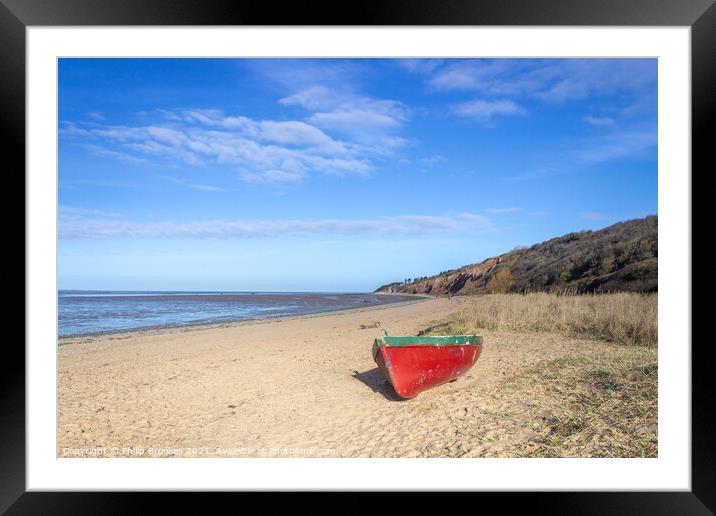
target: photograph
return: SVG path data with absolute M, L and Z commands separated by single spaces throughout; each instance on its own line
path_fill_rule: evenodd
M 57 458 L 659 458 L 658 367 L 659 58 L 343 57 L 57 57 Z

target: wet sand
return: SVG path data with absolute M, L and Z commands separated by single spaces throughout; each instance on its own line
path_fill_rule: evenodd
M 461 300 L 441 298 L 317 316 L 304 316 L 260 322 L 127 333 L 63 340 L 59 349 L 59 403 L 58 456 L 227 457 L 406 457 L 429 456 L 499 456 L 521 439 L 522 428 L 505 429 L 500 419 L 499 383 L 540 361 L 573 352 L 585 352 L 594 347 L 593 343 L 547 334 L 527 337 L 523 334 L 485 333 L 484 352 L 471 371 L 457 381 L 432 389 L 411 400 L 400 400 L 386 383 L 372 359 L 371 346 L 383 327 L 392 335 L 413 334 L 460 308 Z M 380 321 L 379 328 L 360 328 Z

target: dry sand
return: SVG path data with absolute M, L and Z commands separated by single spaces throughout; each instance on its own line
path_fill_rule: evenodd
M 400 400 L 384 380 L 372 359 L 371 345 L 381 328 L 359 328 L 377 321 L 392 335 L 412 334 L 460 308 L 461 300 L 444 298 L 351 312 L 230 325 L 159 330 L 65 340 L 59 348 L 59 401 L 58 456 L 309 456 L 328 457 L 513 456 L 532 433 L 532 420 L 515 425 L 514 418 L 501 417 L 522 401 L 502 399 L 499 384 L 541 361 L 573 353 L 588 353 L 605 349 L 604 344 L 547 334 L 484 333 L 484 352 L 471 371 L 457 381 L 426 391 L 413 400 Z

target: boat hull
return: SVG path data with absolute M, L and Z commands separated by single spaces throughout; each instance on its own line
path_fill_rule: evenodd
M 428 337 L 422 344 L 419 337 L 414 338 L 415 342 L 401 343 L 392 346 L 390 341 L 384 342 L 388 337 L 376 340 L 373 351 L 375 361 L 385 378 L 390 382 L 398 396 L 405 398 L 412 398 L 426 390 L 453 380 L 466 373 L 474 364 L 481 354 L 482 346 L 480 337 L 472 336 L 472 340 L 462 338 L 453 343 L 447 340 L 438 344 L 429 341 L 437 337 Z

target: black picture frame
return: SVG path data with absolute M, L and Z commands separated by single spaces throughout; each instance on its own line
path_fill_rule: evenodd
M 163 0 L 0 0 L 0 97 L 2 104 L 0 124 L 7 173 L 25 168 L 25 29 L 30 26 L 147 25 L 460 25 L 691 26 L 692 60 L 692 181 L 698 168 L 703 174 L 714 169 L 709 134 L 713 134 L 716 110 L 716 7 L 713 0 L 505 0 L 474 1 L 394 0 L 356 4 L 291 2 L 278 8 L 270 3 L 254 1 Z M 716 455 L 712 437 L 716 435 L 716 425 L 712 416 L 714 376 L 708 356 L 709 339 L 692 345 L 692 492 L 625 492 L 481 494 L 482 501 L 499 496 L 500 510 L 506 510 L 527 503 L 532 513 L 628 514 L 712 514 L 716 509 Z M 9 514 L 123 514 L 137 509 L 140 502 L 132 493 L 88 493 L 26 492 L 25 393 L 25 353 L 10 341 L 5 348 L 5 367 L 0 379 L 2 396 L 0 434 L 0 510 Z M 184 494 L 157 493 L 165 510 L 176 504 L 188 508 Z M 692 343 L 668 343 L 683 346 Z

